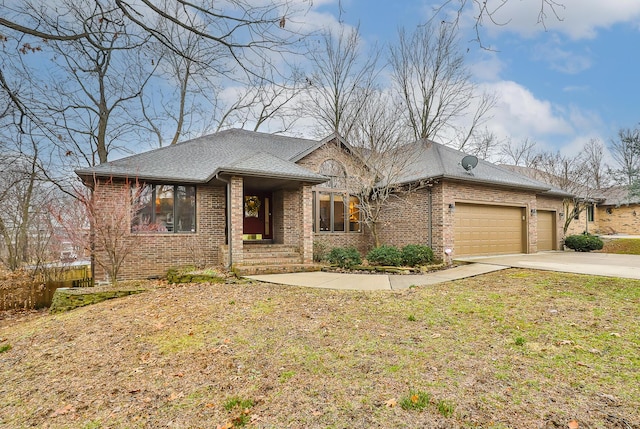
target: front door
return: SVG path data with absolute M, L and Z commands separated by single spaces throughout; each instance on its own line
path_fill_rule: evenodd
M 244 199 L 244 205 L 243 240 L 251 240 L 272 239 L 272 221 L 271 217 L 272 203 L 272 194 L 268 192 L 260 191 L 245 190 Z

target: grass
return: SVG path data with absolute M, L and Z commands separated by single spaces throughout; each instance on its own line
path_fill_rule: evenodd
M 235 408 L 239 408 L 242 410 L 244 410 L 252 407 L 254 404 L 253 400 L 249 399 L 243 399 L 239 397 L 235 396 L 225 401 L 224 406 L 224 410 L 230 411 Z
M 0 427 L 74 427 L 147 428 L 171 425 L 178 427 L 356 427 L 438 427 L 457 428 L 566 427 L 573 418 L 586 428 L 640 428 L 640 281 L 590 276 L 511 269 L 458 281 L 400 291 L 340 291 L 261 284 L 201 284 L 170 286 L 53 316 L 42 312 L 20 318 L 0 318 L 0 340 L 11 347 L 0 354 Z
M 402 398 L 399 403 L 402 409 L 407 410 L 414 410 L 421 411 L 430 405 L 431 399 L 431 394 L 421 391 L 411 391 L 410 393 Z
M 455 410 L 455 406 L 452 401 L 443 400 L 439 400 L 436 405 L 438 411 L 441 415 L 445 417 L 449 417 L 453 416 Z
M 610 239 L 606 238 L 608 239 L 604 239 L 604 248 L 598 252 L 619 254 L 640 255 L 640 239 L 626 238 L 616 238 Z

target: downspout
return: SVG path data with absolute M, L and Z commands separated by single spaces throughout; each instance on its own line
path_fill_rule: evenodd
M 227 210 L 226 219 L 226 234 L 228 249 L 228 264 L 225 268 L 229 269 L 233 266 L 232 255 L 232 248 L 231 225 L 231 181 L 223 178 L 219 176 L 219 173 L 216 173 L 215 178 L 225 183 L 226 185 L 226 212 Z
M 431 249 L 432 248 L 433 238 L 433 208 L 432 195 L 432 191 L 431 187 L 428 187 L 428 211 L 429 215 L 428 226 L 428 245 Z

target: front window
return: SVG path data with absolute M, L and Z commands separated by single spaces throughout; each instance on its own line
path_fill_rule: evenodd
M 349 232 L 360 232 L 360 211 L 359 206 L 360 202 L 358 198 L 354 196 L 350 196 L 349 199 L 348 214 L 349 218 Z
M 319 232 L 360 232 L 361 228 L 359 204 L 359 199 L 354 196 L 350 196 L 345 193 L 331 192 L 314 192 L 314 231 Z
M 332 159 L 323 162 L 320 166 L 318 172 L 330 178 L 331 179 L 317 187 L 322 189 L 314 193 L 314 204 L 313 208 L 314 222 L 313 227 L 315 232 L 361 232 L 360 210 L 359 207 L 360 202 L 358 198 L 347 193 L 347 177 L 345 168 L 341 163 Z
M 142 232 L 187 233 L 196 231 L 196 191 L 194 186 L 170 185 L 154 185 L 146 184 L 132 189 L 133 210 L 131 228 L 131 232 Z
M 593 222 L 594 220 L 594 206 L 593 204 L 589 204 L 586 211 L 587 213 L 587 221 L 589 222 Z

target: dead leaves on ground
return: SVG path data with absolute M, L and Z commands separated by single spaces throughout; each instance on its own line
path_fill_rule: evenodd
M 75 412 L 75 410 L 73 406 L 69 404 L 68 404 L 64 406 L 64 407 L 54 411 L 53 413 L 49 415 L 50 418 L 54 418 L 60 416 Z

